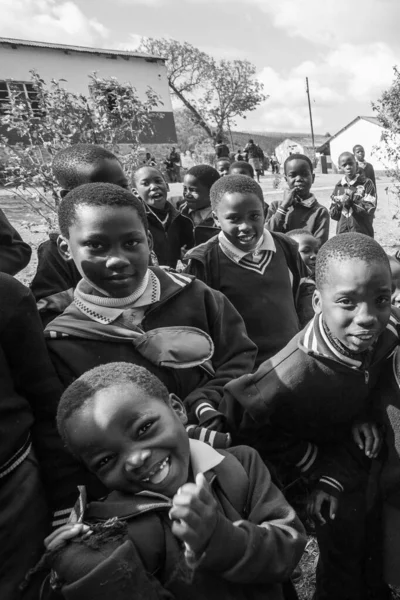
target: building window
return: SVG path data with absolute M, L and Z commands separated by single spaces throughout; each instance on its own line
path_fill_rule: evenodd
M 32 83 L 12 81 L 4 81 L 4 80 L 0 82 L 0 115 L 3 115 L 7 113 L 10 103 L 10 99 L 11 91 L 16 92 L 18 99 L 26 102 L 34 112 L 38 112 L 39 108 L 39 104 L 37 98 L 37 93 Z

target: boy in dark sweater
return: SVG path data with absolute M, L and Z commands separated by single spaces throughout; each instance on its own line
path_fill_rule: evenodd
M 203 164 L 192 167 L 185 175 L 183 186 L 183 199 L 178 202 L 177 208 L 181 211 L 183 215 L 187 216 L 192 220 L 194 231 L 194 243 L 197 245 L 205 242 L 218 233 L 218 230 L 212 215 L 212 210 L 210 202 L 210 190 L 213 184 L 218 180 L 220 176 L 217 170 L 208 165 Z
M 155 167 L 146 166 L 138 169 L 133 173 L 132 184 L 145 203 L 148 223 L 153 242 L 153 249 L 157 257 L 159 265 L 164 265 L 175 268 L 182 255 L 182 251 L 192 248 L 194 243 L 193 234 L 193 225 L 190 218 L 182 214 L 167 200 L 168 186 L 161 172 Z
M 183 405 L 157 378 L 144 369 L 124 363 L 111 363 L 89 371 L 72 384 L 63 395 L 58 411 L 59 430 L 69 449 L 104 483 L 110 495 L 106 498 L 82 507 L 77 523 L 66 525 L 47 539 L 47 549 L 57 551 L 52 564 L 65 595 L 70 600 L 81 598 L 104 598 L 160 600 L 164 598 L 200 600 L 284 600 L 283 588 L 300 558 L 305 544 L 304 531 L 293 510 L 272 482 L 268 471 L 256 452 L 246 446 L 219 452 L 199 441 L 189 440 L 184 426 L 187 420 Z M 98 533 L 106 519 L 120 517 L 126 525 L 125 531 L 111 541 L 101 541 Z M 85 543 L 90 527 L 92 532 L 90 546 Z M 118 521 L 108 531 L 117 530 Z
M 302 475 L 315 487 L 309 499 L 309 511 L 316 521 L 320 555 L 317 571 L 317 598 L 336 600 L 340 598 L 360 600 L 367 597 L 366 582 L 373 566 L 367 563 L 368 551 L 366 539 L 366 483 L 368 478 L 370 458 L 376 456 L 379 440 L 376 426 L 370 423 L 368 397 L 388 357 L 399 343 L 399 312 L 391 306 L 391 275 L 388 259 L 382 248 L 371 238 L 358 233 L 331 238 L 319 251 L 316 267 L 315 318 L 281 352 L 261 365 L 255 374 L 245 376 L 227 385 L 220 409 L 227 415 L 229 428 L 236 433 L 236 441 L 248 441 L 288 476 Z M 373 584 L 379 588 L 379 580 Z
M 46 327 L 45 334 L 51 358 L 65 387 L 90 368 L 117 360 L 144 366 L 156 374 L 170 390 L 184 400 L 192 423 L 199 423 L 211 429 L 221 427 L 223 418 L 218 409 L 224 385 L 233 378 L 253 369 L 257 349 L 248 337 L 241 317 L 225 296 L 192 277 L 149 266 L 149 243 L 146 212 L 142 201 L 118 186 L 98 183 L 82 185 L 65 196 L 59 210 L 60 237 L 58 241 L 60 253 L 67 260 L 73 259 L 82 277 L 75 290 L 72 304 Z M 67 482 L 72 489 L 74 481 Z M 70 489 L 63 494 L 67 497 Z
M 284 163 L 284 173 L 289 189 L 284 191 L 284 201 L 273 201 L 269 207 L 266 225 L 270 231 L 286 233 L 293 229 L 307 229 L 319 240 L 321 245 L 325 243 L 329 236 L 329 214 L 327 209 L 321 205 L 310 191 L 315 178 L 311 161 L 307 156 L 300 154 L 291 154 Z
M 34 567 L 42 552 L 43 540 L 49 530 L 48 511 L 43 484 L 40 477 L 39 464 L 43 467 L 45 474 L 52 477 L 50 484 L 55 482 L 60 456 L 64 454 L 61 441 L 55 427 L 55 412 L 62 390 L 47 353 L 42 327 L 33 297 L 28 289 L 9 275 L 0 273 L 0 539 L 0 598 L 10 600 L 37 600 L 39 591 L 35 582 L 22 593 L 19 588 L 28 570 Z M 53 490 L 48 489 L 49 497 Z
M 15 275 L 27 266 L 30 260 L 32 251 L 30 246 L 24 242 L 19 234 L 11 224 L 2 210 L 0 208 L 0 272 L 9 274 L 10 275 Z
M 356 159 L 358 167 L 362 170 L 366 178 L 371 179 L 376 191 L 376 181 L 375 172 L 373 167 L 371 163 L 367 162 L 365 159 L 365 151 L 363 145 L 358 144 L 353 147 L 353 153 Z
M 122 167 L 116 156 L 104 148 L 93 144 L 75 144 L 63 149 L 55 155 L 52 165 L 53 173 L 61 188 L 61 197 L 65 196 L 69 191 L 85 183 L 96 182 L 106 182 L 115 184 L 127 189 L 128 183 Z M 59 254 L 57 244 L 58 232 L 50 233 L 50 238 L 38 247 L 38 263 L 37 270 L 30 287 L 38 304 L 39 312 L 45 325 L 60 312 L 60 306 L 66 306 L 70 301 L 67 291 L 75 288 L 81 276 L 72 260 L 66 261 Z
M 338 234 L 352 232 L 357 232 L 374 237 L 373 220 L 376 208 L 376 194 L 375 187 L 371 180 L 367 178 L 364 173 L 359 172 L 357 163 L 354 155 L 349 152 L 344 152 L 339 157 L 339 166 L 344 172 L 343 178 L 336 184 L 331 198 L 330 215 L 332 219 L 338 221 L 336 232 Z
M 190 260 L 186 271 L 226 295 L 244 319 L 249 338 L 258 346 L 257 365 L 273 355 L 286 345 L 299 330 L 298 319 L 295 306 L 295 300 L 300 279 L 300 258 L 297 251 L 297 245 L 282 234 L 271 233 L 264 229 L 264 203 L 262 191 L 258 183 L 245 175 L 228 175 L 214 184 L 210 192 L 214 218 L 222 230 L 217 236 L 188 252 L 185 258 Z

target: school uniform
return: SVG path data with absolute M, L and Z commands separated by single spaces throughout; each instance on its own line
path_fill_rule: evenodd
M 46 327 L 45 334 L 51 359 L 61 380 L 65 387 L 86 371 L 99 365 L 117 361 L 127 362 L 143 366 L 159 377 L 165 384 L 170 393 L 174 393 L 185 402 L 190 422 L 202 424 L 219 415 L 218 406 L 226 383 L 241 374 L 253 371 L 256 347 L 247 336 L 243 320 L 225 296 L 190 276 L 166 271 L 157 267 L 150 267 L 140 289 L 129 297 L 122 299 L 93 296 L 85 281 L 81 281 L 76 288 L 72 304 Z M 76 481 L 73 477 L 66 483 L 67 491 L 60 486 L 58 492 L 66 507 L 71 506 L 71 494 L 75 498 Z
M 0 273 L 0 539 L 0 599 L 18 600 L 22 597 L 18 589 L 29 569 L 34 567 L 43 552 L 43 539 L 48 534 L 49 521 L 45 490 L 50 494 L 47 499 L 51 500 L 52 477 L 66 454 L 55 426 L 55 413 L 62 389 L 47 354 L 42 328 L 34 300 L 29 290 L 11 276 Z M 36 600 L 38 591 L 34 581 L 27 589 L 24 598 Z M 43 471 L 39 469 L 38 458 Z
M 331 218 L 338 221 L 336 230 L 336 234 L 351 232 L 355 232 L 362 233 L 374 238 L 373 221 L 376 208 L 376 192 L 375 187 L 371 180 L 365 177 L 364 173 L 358 173 L 352 181 L 348 182 L 344 176 L 335 187 L 331 199 L 331 205 L 329 211 Z M 353 193 L 353 201 L 349 208 L 345 208 L 340 201 L 347 192 Z
M 193 474 L 204 473 L 217 504 L 218 517 L 215 531 L 204 553 L 198 557 L 187 551 L 172 533 L 168 513 L 172 505 L 170 498 L 144 491 L 132 496 L 113 491 L 104 501 L 91 503 L 84 511 L 85 522 L 100 523 L 117 516 L 127 524 L 127 536 L 107 546 L 100 547 L 97 556 L 92 552 L 92 564 L 88 561 L 90 550 L 79 544 L 70 544 L 55 561 L 56 572 L 61 579 L 69 581 L 62 591 L 69 600 L 97 597 L 130 600 L 131 596 L 152 600 L 171 598 L 178 600 L 243 600 L 249 599 L 282 600 L 291 574 L 301 556 L 306 540 L 303 528 L 294 511 L 271 481 L 269 472 L 256 452 L 246 446 L 217 451 L 198 441 L 190 440 L 190 455 Z
M 370 163 L 366 161 L 360 161 L 356 158 L 358 166 L 363 172 L 366 178 L 370 179 L 372 182 L 376 191 L 376 180 L 374 168 L 371 163 Z
M 27 266 L 30 260 L 32 251 L 31 247 L 25 242 L 24 242 L 19 234 L 11 224 L 2 210 L 0 208 L 0 272 L 6 273 L 10 275 L 15 275 Z
M 359 357 L 344 354 L 333 341 L 319 314 L 278 354 L 262 364 L 254 374 L 244 376 L 226 386 L 220 410 L 225 413 L 234 443 L 249 443 L 280 470 L 294 477 L 303 476 L 316 487 L 339 498 L 339 509 L 334 521 L 327 519 L 327 525 L 316 527 L 321 552 L 317 570 L 318 598 L 337 600 L 346 591 L 346 598 L 362 600 L 365 583 L 366 523 L 366 502 L 365 493 L 370 462 L 354 442 L 351 435 L 351 427 L 356 419 L 366 420 L 370 416 L 367 398 L 377 381 L 386 359 L 399 344 L 400 312 L 394 309 L 386 328 L 372 349 Z
M 299 321 L 300 328 L 303 329 L 310 321 L 314 316 L 314 311 L 312 301 L 316 285 L 314 279 L 308 276 L 301 279 L 297 294 L 296 303 L 296 309 Z
M 192 248 L 194 244 L 193 227 L 192 221 L 186 216 L 182 214 L 170 203 L 166 202 L 164 209 L 160 210 L 146 205 L 146 212 L 149 226 L 149 230 L 153 239 L 153 250 L 158 260 L 158 264 L 176 268 L 178 262 L 181 258 L 181 250 L 184 246 L 188 249 Z
M 186 254 L 185 261 L 190 260 L 186 272 L 190 273 L 224 294 L 233 304 L 244 320 L 249 337 L 258 347 L 256 366 L 275 354 L 288 343 L 299 330 L 299 326 L 295 303 L 300 277 L 300 262 L 296 242 L 280 234 L 272 234 L 265 230 L 253 252 L 245 252 L 235 247 L 222 232 L 204 244 L 198 246 Z
M 182 214 L 190 218 L 193 224 L 194 244 L 195 246 L 204 243 L 210 239 L 220 231 L 219 227 L 215 223 L 212 213 L 212 209 L 211 206 L 198 210 L 189 210 L 187 203 L 183 200 L 177 203 L 177 207 Z
M 297 229 L 306 229 L 311 232 L 313 236 L 319 240 L 321 246 L 326 242 L 329 236 L 329 228 L 330 220 L 328 210 L 318 202 L 313 194 L 306 200 L 297 201 L 287 209 L 282 208 L 282 201 L 274 201 L 269 205 L 266 221 L 266 227 L 271 231 L 285 233 Z

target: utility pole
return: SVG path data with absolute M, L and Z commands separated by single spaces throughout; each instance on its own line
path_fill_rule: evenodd
M 310 98 L 309 87 L 308 77 L 306 77 L 306 91 L 308 99 L 309 114 L 310 120 L 311 132 L 312 138 L 312 142 L 314 157 L 314 161 L 316 156 L 315 147 L 314 133 L 313 126 L 312 114 Z

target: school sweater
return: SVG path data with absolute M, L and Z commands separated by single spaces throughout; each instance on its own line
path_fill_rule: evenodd
M 372 164 L 366 161 L 362 162 L 361 162 L 357 160 L 357 163 L 359 167 L 363 172 L 366 178 L 370 179 L 372 182 L 376 191 L 376 180 L 374 168 Z
M 363 461 L 362 453 L 351 439 L 351 426 L 356 419 L 367 418 L 369 409 L 368 396 L 374 386 L 387 358 L 399 344 L 400 312 L 392 307 L 392 314 L 385 330 L 379 338 L 369 359 L 369 365 L 365 366 L 359 361 L 343 356 L 330 342 L 322 325 L 322 316 L 318 315 L 275 356 L 263 363 L 254 374 L 244 376 L 227 384 L 220 410 L 226 415 L 229 429 L 233 434 L 233 442 L 249 443 L 280 466 L 290 467 L 303 476 L 319 479 L 318 486 L 334 495 L 355 486 L 360 465 Z
M 119 600 L 129 600 L 133 597 L 148 600 L 172 598 L 179 600 L 283 600 L 290 575 L 300 559 L 306 540 L 305 532 L 298 518 L 281 493 L 272 482 L 268 470 L 257 453 L 246 446 L 217 451 L 199 442 L 190 441 L 190 455 L 193 474 L 204 473 L 217 504 L 217 524 L 212 537 L 204 553 L 199 557 L 192 556 L 172 533 L 168 513 L 172 504 L 171 499 L 161 495 L 142 492 L 132 496 L 113 491 L 104 501 L 90 503 L 83 512 L 85 522 L 98 524 L 117 516 L 127 525 L 127 535 L 108 544 L 102 543 L 97 552 L 89 549 L 82 544 L 69 544 L 58 555 L 53 566 L 58 576 L 68 582 L 61 591 L 70 600 L 80 600 L 84 598 L 115 598 Z
M 295 229 L 306 229 L 311 232 L 313 236 L 319 240 L 321 245 L 325 243 L 329 236 L 329 224 L 330 222 L 328 210 L 318 202 L 314 195 L 310 195 L 312 196 L 304 202 L 297 202 L 286 210 L 281 207 L 282 201 L 273 201 L 269 207 L 266 222 L 266 226 L 270 231 L 286 233 Z
M 27 266 L 30 260 L 32 251 L 31 247 L 25 242 L 24 242 L 19 234 L 11 224 L 2 210 L 0 208 L 0 272 L 6 273 L 10 275 L 15 275 Z
M 11 473 L 28 455 L 33 444 L 43 471 L 48 495 L 52 497 L 53 487 L 57 486 L 56 478 L 60 468 L 65 473 L 72 460 L 66 452 L 56 429 L 55 418 L 57 407 L 63 388 L 57 377 L 48 355 L 41 324 L 34 299 L 28 288 L 9 275 L 0 273 L 0 486 L 3 477 Z
M 177 202 L 177 208 L 183 215 L 191 219 L 193 225 L 194 245 L 196 246 L 206 242 L 219 232 L 221 230 L 216 225 L 212 215 L 211 206 L 208 211 L 204 211 L 208 214 L 198 223 L 194 223 L 192 215 L 194 211 L 190 211 L 186 202 L 184 199 Z
M 374 237 L 373 220 L 376 208 L 376 192 L 375 187 L 371 180 L 365 177 L 364 173 L 358 173 L 353 181 L 348 182 L 344 176 L 335 186 L 331 199 L 331 205 L 329 211 L 331 218 L 337 221 L 336 235 L 349 232 L 357 232 Z M 346 192 L 353 192 L 353 201 L 349 209 L 344 208 L 340 201 Z
M 234 248 L 228 241 L 222 232 L 206 243 L 198 246 L 186 254 L 185 260 L 190 259 L 186 271 L 223 293 L 233 304 L 244 320 L 249 337 L 258 347 L 256 366 L 275 354 L 286 345 L 299 330 L 299 324 L 295 306 L 295 300 L 299 279 L 300 262 L 296 242 L 280 234 L 272 234 L 266 231 L 263 236 L 268 245 L 261 246 L 258 252 L 261 256 L 261 261 L 258 265 L 248 261 L 241 251 Z M 222 249 L 229 245 L 226 253 Z M 293 290 L 291 281 L 295 278 Z
M 165 265 L 176 269 L 177 262 L 181 259 L 181 248 L 186 247 L 188 250 L 194 246 L 193 225 L 190 219 L 186 216 L 182 214 L 170 203 L 166 202 L 165 210 L 161 211 L 154 210 L 150 207 L 146 205 L 146 211 L 149 227 L 153 240 L 153 248 L 158 260 L 159 265 Z

